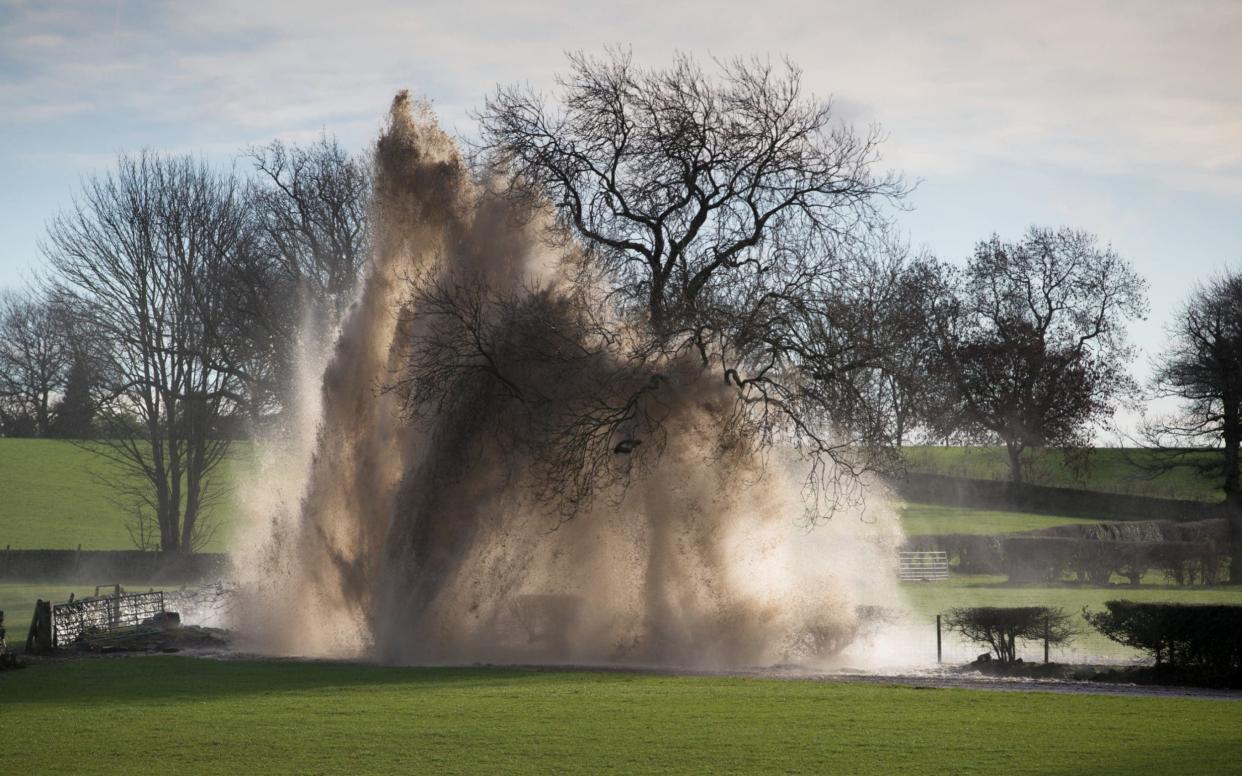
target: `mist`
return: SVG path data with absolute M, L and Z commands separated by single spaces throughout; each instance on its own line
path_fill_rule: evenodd
M 620 472 L 567 516 L 549 489 L 549 468 L 526 451 L 555 443 L 548 418 L 523 415 L 485 379 L 474 379 L 433 413 L 411 414 L 409 393 L 434 375 L 420 375 L 410 345 L 434 336 L 435 319 L 419 307 L 435 296 L 415 289 L 483 288 L 498 303 L 471 308 L 508 339 L 495 343 L 495 359 L 524 366 L 520 384 L 561 406 L 587 391 L 625 390 L 625 368 L 603 356 L 557 365 L 521 357 L 555 337 L 584 345 L 591 336 L 581 323 L 591 302 L 573 281 L 582 267 L 576 247 L 545 240 L 546 215 L 535 205 L 516 205 L 473 180 L 455 142 L 439 129 L 430 110 L 401 93 L 395 100 L 376 149 L 375 252 L 371 271 L 331 345 L 304 343 L 291 433 L 261 444 L 254 478 L 240 493 L 248 531 L 234 557 L 234 574 L 243 594 L 234 615 L 246 648 L 275 654 L 345 657 L 408 664 L 494 663 L 632 665 L 709 669 L 786 664 L 821 666 L 863 659 L 847 649 L 868 627 L 876 606 L 899 604 L 894 558 L 901 530 L 879 487 L 814 528 L 805 520 L 804 473 L 794 455 L 744 443 L 729 421 L 736 408 L 725 384 L 673 359 L 661 365 L 661 438 L 647 441 L 645 465 L 624 451 L 615 455 Z

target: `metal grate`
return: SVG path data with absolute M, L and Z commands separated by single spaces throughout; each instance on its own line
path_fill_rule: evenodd
M 944 580 L 949 578 L 949 563 L 947 553 L 943 551 L 914 551 L 910 552 L 899 552 L 899 576 L 901 581 L 925 581 Z
M 84 637 L 106 637 L 111 633 L 124 629 L 135 629 L 148 625 L 155 616 L 165 611 L 163 592 L 120 594 L 103 597 L 93 597 L 52 606 L 52 640 L 55 647 L 67 646 Z

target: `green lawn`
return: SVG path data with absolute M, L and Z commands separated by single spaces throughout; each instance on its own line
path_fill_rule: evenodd
M 78 547 L 94 550 L 133 549 L 134 545 L 126 528 L 130 518 L 129 500 L 123 488 L 117 485 L 125 476 L 119 466 L 66 440 L 0 439 L 0 550 L 7 546 L 19 549 L 72 549 Z M 228 500 L 224 499 L 207 512 L 207 518 L 220 521 L 221 527 L 206 550 L 221 551 L 227 546 L 227 528 Z M 243 465 L 239 456 L 222 463 L 218 481 L 227 485 L 237 467 Z M 238 456 L 245 455 L 245 447 L 240 447 Z
M 1100 522 L 1099 520 L 947 506 L 911 503 L 904 503 L 897 507 L 902 526 L 908 536 L 935 534 L 994 534 L 1027 531 L 1068 524 L 1092 524 Z
M 1151 453 L 1142 450 L 1115 448 L 1097 448 L 1092 451 L 1086 471 L 1079 473 L 1067 468 L 1059 451 L 1052 450 L 1029 450 L 1024 454 L 1030 462 L 1028 481 L 1037 484 L 1166 498 L 1216 500 L 1221 498 L 1218 484 L 1198 478 L 1193 472 L 1183 469 L 1167 472 L 1153 479 L 1137 464 L 1151 460 Z M 954 446 L 917 446 L 903 449 L 909 470 L 959 477 L 1006 480 L 1009 476 L 1007 452 L 1002 447 Z
M 12 743 L 22 773 L 301 774 L 418 773 L 679 773 L 988 774 L 1219 774 L 1237 771 L 1242 742 L 1242 704 L 1228 701 L 925 689 L 800 681 L 486 669 L 413 669 L 320 662 L 221 661 L 173 657 L 90 659 L 36 667 L 0 676 L 4 699 L 0 737 Z

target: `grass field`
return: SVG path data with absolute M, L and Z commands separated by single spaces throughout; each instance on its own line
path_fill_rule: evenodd
M 118 468 L 106 460 L 71 443 L 55 440 L 0 439 L 0 549 L 9 546 L 20 549 L 128 549 L 134 548 L 126 527 L 130 519 L 122 489 L 106 484 L 106 478 L 118 479 Z M 1001 533 L 1030 530 L 1069 523 L 1094 521 L 1043 515 L 905 503 L 899 508 L 905 530 L 910 535 L 941 533 Z M 227 497 L 208 511 L 209 517 L 221 525 L 207 550 L 222 551 L 228 547 L 230 506 Z M 245 447 L 239 447 L 239 453 L 222 465 L 217 479 L 225 489 L 245 460 Z M 964 448 L 938 449 L 963 456 Z M 915 448 L 928 452 L 933 448 Z
M 1211 774 L 1236 773 L 1242 744 L 1242 704 L 1228 701 L 925 689 L 796 681 L 485 669 L 409 669 L 333 663 L 226 661 L 170 657 L 92 659 L 41 666 L 1 676 L 0 740 L 14 743 L 5 760 L 20 773 L 303 774 L 412 773 L 680 773 L 986 774 Z
M 939 582 L 903 583 L 902 587 L 912 608 L 918 612 L 933 615 L 955 606 L 1058 606 L 1070 611 L 1081 610 L 1085 605 L 1099 610 L 1105 600 L 1120 599 L 1147 602 L 1242 604 L 1242 585 L 1225 585 L 1210 587 L 1182 587 L 1148 584 L 1136 586 L 1124 585 L 1094 586 L 1070 584 L 1056 585 L 1010 585 L 1004 576 L 963 575 Z
M 1222 497 L 1217 484 L 1198 478 L 1193 472 L 1183 469 L 1167 472 L 1152 479 L 1138 464 L 1152 459 L 1147 451 L 1121 448 L 1097 448 L 1092 451 L 1086 471 L 1076 472 L 1066 466 L 1060 452 L 1053 450 L 1032 450 L 1025 453 L 1030 465 L 1026 478 L 1033 484 L 1075 488 L 1162 498 L 1218 500 Z M 951 446 L 917 446 L 904 448 L 908 468 L 913 471 L 972 478 L 1005 480 L 1009 478 L 1007 453 L 1003 447 Z
M 1095 524 L 1098 520 L 980 509 L 912 503 L 904 503 L 897 508 L 903 529 L 908 536 L 935 534 L 994 534 L 1026 531 L 1068 524 Z
M 126 528 L 131 516 L 123 489 L 106 481 L 118 481 L 120 472 L 115 465 L 70 442 L 55 440 L 0 439 L 0 547 L 31 549 L 133 549 L 133 543 Z M 1076 481 L 1052 452 L 1038 457 L 1036 470 L 1045 472 L 1035 480 L 1052 484 L 1185 498 L 1211 496 L 1211 489 L 1184 472 L 1165 476 L 1153 482 L 1142 481 L 1126 458 L 1132 451 L 1100 449 L 1095 452 L 1087 478 Z M 1030 530 L 1069 523 L 1097 521 L 1052 516 L 905 503 L 900 509 L 903 525 L 909 535 L 940 533 L 1000 533 Z M 996 448 L 962 447 L 908 447 L 910 469 L 962 476 L 1002 478 L 1007 475 L 1003 450 Z M 223 464 L 216 478 L 226 495 L 208 511 L 208 518 L 220 525 L 207 550 L 222 551 L 228 548 L 230 507 L 227 489 L 247 459 L 248 446 L 240 444 L 234 456 Z
M 127 530 L 131 514 L 124 490 L 113 483 L 124 480 L 124 473 L 117 465 L 72 443 L 58 440 L 0 439 L 0 549 L 9 546 L 19 549 L 70 549 L 78 547 L 94 550 L 133 549 L 134 545 Z M 221 525 L 206 550 L 219 551 L 227 548 L 229 504 L 226 499 L 208 509 L 207 518 L 217 520 Z M 243 459 L 239 456 L 224 461 L 218 477 L 225 488 Z

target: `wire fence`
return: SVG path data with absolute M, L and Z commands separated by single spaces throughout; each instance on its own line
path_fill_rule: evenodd
M 52 644 L 56 647 L 68 646 L 84 638 L 103 638 L 122 629 L 156 628 L 157 616 L 165 612 L 165 601 L 163 592 L 119 594 L 101 597 L 91 597 L 52 606 Z

